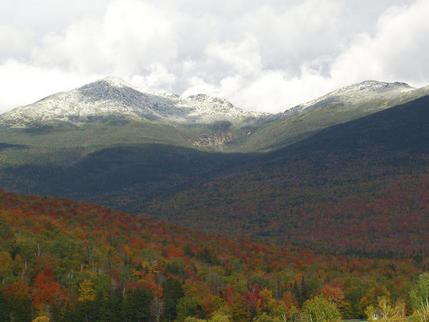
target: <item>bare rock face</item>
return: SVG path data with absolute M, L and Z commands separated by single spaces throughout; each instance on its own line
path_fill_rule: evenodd
M 192 139 L 191 140 L 192 145 L 203 148 L 206 147 L 219 147 L 224 145 L 232 141 L 233 137 L 231 130 L 226 132 L 220 132 L 213 134 L 202 134 Z

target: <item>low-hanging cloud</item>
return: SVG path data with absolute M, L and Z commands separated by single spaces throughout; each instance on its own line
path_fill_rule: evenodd
M 343 0 L 233 1 L 221 6 L 218 1 L 162 0 L 98 0 L 92 3 L 89 12 L 84 11 L 86 0 L 76 0 L 76 7 L 83 10 L 71 10 L 68 15 L 62 10 L 62 21 L 48 15 L 42 24 L 37 19 L 27 25 L 21 21 L 17 24 L 9 18 L 0 23 L 0 85 L 3 91 L 0 97 L 0 112 L 41 98 L 56 91 L 69 89 L 107 75 L 116 75 L 143 89 L 173 92 L 186 95 L 202 92 L 212 95 L 225 97 L 241 107 L 263 111 L 278 112 L 342 86 L 367 79 L 394 81 L 405 81 L 417 86 L 429 84 L 429 68 L 425 54 L 428 50 L 429 28 L 429 2 L 425 0 L 380 0 L 375 4 L 369 0 L 353 3 Z M 11 12 L 14 1 L 6 0 L 6 4 L 0 4 L 0 12 Z M 17 7 L 16 15 L 21 14 Z
M 379 18 L 375 35 L 364 34 L 358 35 L 355 40 L 351 42 L 350 46 L 339 55 L 332 64 L 332 77 L 349 81 L 355 81 L 364 77 L 377 78 L 381 77 L 389 81 L 402 80 L 411 82 L 417 85 L 425 85 L 429 80 L 429 67 L 427 55 L 429 48 L 429 22 L 428 18 L 429 10 L 429 2 L 424 0 L 416 1 L 413 5 L 392 7 Z

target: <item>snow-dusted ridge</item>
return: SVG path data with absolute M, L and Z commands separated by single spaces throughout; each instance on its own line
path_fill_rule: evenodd
M 360 83 L 350 85 L 331 92 L 323 96 L 302 104 L 296 106 L 286 110 L 283 114 L 289 115 L 298 113 L 306 109 L 312 108 L 311 109 L 330 104 L 342 104 L 345 106 L 354 106 L 357 104 L 364 104 L 374 100 L 375 99 L 380 99 L 387 100 L 395 98 L 399 98 L 404 95 L 407 95 L 416 90 L 416 89 L 405 83 L 401 82 L 384 82 L 372 80 L 367 80 Z
M 78 125 L 94 120 L 115 117 L 165 122 L 186 123 L 210 123 L 218 121 L 242 122 L 248 120 L 262 118 L 268 115 L 264 113 L 249 112 L 235 106 L 224 99 L 201 94 L 184 97 L 172 94 L 163 94 L 151 92 L 143 92 L 122 80 L 115 77 L 108 77 L 67 92 L 62 92 L 55 94 L 29 105 L 17 108 L 0 116 L 0 123 L 15 127 L 26 127 L 32 124 L 47 124 L 60 121 Z
M 79 125 L 92 121 L 112 118 L 123 118 L 171 123 L 212 123 L 218 121 L 228 121 L 232 123 L 252 122 L 257 121 L 267 122 L 280 118 L 284 118 L 321 107 L 332 106 L 342 106 L 346 109 L 355 109 L 364 104 L 370 105 L 393 106 L 392 102 L 398 102 L 410 99 L 420 91 L 420 96 L 429 94 L 429 88 L 416 89 L 405 83 L 396 82 L 392 83 L 370 80 L 341 88 L 309 102 L 290 108 L 279 114 L 272 114 L 246 111 L 233 105 L 225 99 L 199 94 L 185 97 L 176 94 L 162 93 L 141 90 L 116 77 L 107 77 L 70 91 L 54 94 L 32 104 L 17 108 L 0 116 L 0 124 L 12 127 L 23 127 L 64 122 Z

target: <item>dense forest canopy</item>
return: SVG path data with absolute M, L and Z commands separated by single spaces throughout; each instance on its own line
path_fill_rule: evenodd
M 121 321 L 196 321 L 203 320 L 224 321 L 308 321 L 310 316 L 316 321 L 363 317 L 372 310 L 378 314 L 387 307 L 396 309 L 401 314 L 422 314 L 421 301 L 428 295 L 427 275 L 422 274 L 429 266 L 428 258 L 408 259 L 372 259 L 349 256 L 322 255 L 306 249 L 254 242 L 201 233 L 141 216 L 130 215 L 88 203 L 28 195 L 21 195 L 0 191 L 0 320 L 5 321 Z

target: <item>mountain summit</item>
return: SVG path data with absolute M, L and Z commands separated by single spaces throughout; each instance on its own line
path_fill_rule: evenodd
M 143 92 L 122 80 L 115 77 L 107 77 L 70 91 L 57 93 L 32 104 L 17 108 L 0 116 L 0 123 L 6 124 L 13 127 L 26 127 L 33 124 L 48 124 L 56 122 L 65 122 L 77 125 L 88 122 L 112 118 L 125 118 L 164 122 L 189 123 L 209 123 L 226 120 L 232 122 L 236 122 L 259 117 L 262 113 L 244 111 L 224 99 L 212 97 L 202 94 L 183 97 L 176 95 L 148 93 Z
M 314 100 L 308 102 L 285 110 L 279 118 L 254 132 L 246 141 L 243 149 L 250 151 L 268 151 L 284 147 L 301 140 L 306 137 L 310 136 L 327 127 L 346 122 L 401 104 L 406 103 L 424 96 L 429 95 L 429 86 L 416 89 L 405 83 L 397 82 L 390 83 L 371 80 L 368 80 L 363 82 L 347 86 L 336 90 Z
M 297 106 L 285 111 L 285 114 L 295 113 L 309 108 L 312 109 L 316 109 L 323 106 L 335 106 L 340 107 L 353 108 L 357 105 L 362 105 L 374 103 L 377 101 L 390 102 L 392 99 L 397 100 L 407 96 L 416 89 L 405 83 L 401 82 L 384 82 L 372 80 L 367 80 L 362 82 L 343 87 L 318 98 Z M 382 106 L 378 106 L 379 109 Z

